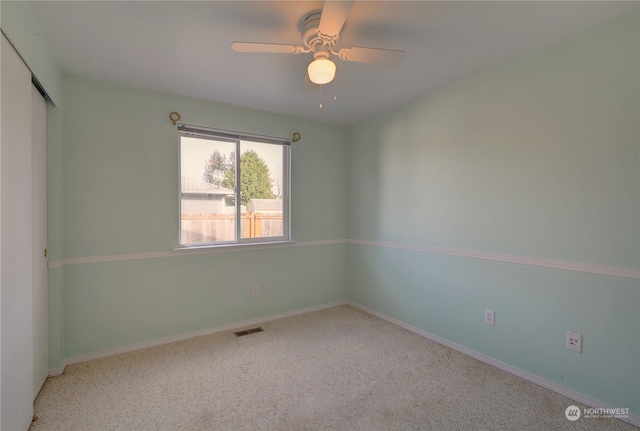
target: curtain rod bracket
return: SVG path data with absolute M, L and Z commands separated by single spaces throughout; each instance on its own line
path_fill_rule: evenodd
M 169 118 L 172 122 L 174 126 L 175 125 L 181 120 L 181 115 L 177 112 L 174 111 L 169 114 Z
M 300 140 L 301 138 L 301 134 L 299 132 L 295 132 L 293 133 L 292 142 L 296 142 Z

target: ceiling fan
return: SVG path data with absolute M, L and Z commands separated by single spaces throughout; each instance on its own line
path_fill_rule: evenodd
M 343 47 L 336 51 L 335 45 L 339 40 L 343 26 L 355 1 L 325 1 L 322 11 L 316 11 L 309 14 L 301 21 L 300 28 L 303 45 L 279 44 L 256 42 L 233 42 L 230 47 L 237 52 L 258 53 L 275 53 L 298 54 L 312 53 L 314 58 L 308 66 L 307 71 L 307 78 L 310 82 L 320 85 L 330 83 L 335 77 L 336 65 L 330 56 L 334 56 L 341 60 L 362 63 L 387 65 L 391 66 L 400 64 L 404 60 L 405 52 L 400 50 L 359 47 Z

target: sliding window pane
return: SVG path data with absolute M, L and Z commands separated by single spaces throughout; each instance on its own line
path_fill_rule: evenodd
M 231 242 L 235 241 L 236 213 L 234 194 L 235 180 L 235 156 L 236 142 L 181 136 L 181 244 L 199 244 Z
M 241 210 L 241 239 L 279 237 L 284 237 L 283 206 L 285 191 L 284 187 L 286 179 L 284 175 L 283 165 L 285 146 L 260 143 L 242 140 L 240 144 L 240 188 Z

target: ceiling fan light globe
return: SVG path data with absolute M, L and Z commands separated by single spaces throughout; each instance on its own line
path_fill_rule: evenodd
M 309 78 L 313 83 L 321 85 L 326 84 L 330 82 L 334 79 L 336 70 L 336 66 L 334 62 L 326 58 L 317 58 L 309 64 L 308 69 Z

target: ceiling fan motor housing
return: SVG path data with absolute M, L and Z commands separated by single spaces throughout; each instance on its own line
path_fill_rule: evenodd
M 301 20 L 300 29 L 304 46 L 312 50 L 315 54 L 316 50 L 328 52 L 339 39 L 340 35 L 337 35 L 329 37 L 322 37 L 319 32 L 319 27 L 322 11 L 314 11 Z M 327 47 L 322 50 L 321 46 Z

